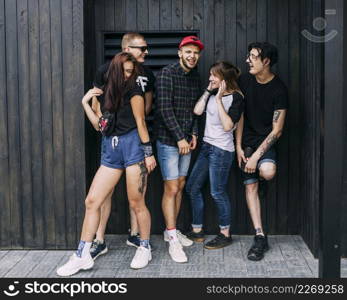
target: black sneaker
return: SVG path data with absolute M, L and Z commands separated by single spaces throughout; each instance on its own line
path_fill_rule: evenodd
M 136 248 L 140 246 L 140 238 L 139 234 L 135 235 L 130 235 L 130 233 L 126 242 L 127 245 L 130 246 L 136 247 Z
M 193 241 L 196 242 L 203 242 L 205 239 L 204 235 L 204 231 L 202 230 L 199 231 L 201 232 L 194 232 L 193 230 L 191 231 L 187 234 L 186 233 L 187 238 L 188 238 Z
M 140 236 L 139 234 L 133 235 L 131 235 L 129 234 L 128 238 L 126 242 L 126 243 L 128 246 L 132 246 L 138 248 L 140 245 Z M 155 249 L 151 243 L 149 243 L 151 250 L 152 251 L 156 250 Z
M 217 249 L 222 248 L 231 244 L 232 242 L 232 237 L 226 237 L 224 234 L 220 233 L 215 237 L 215 238 L 208 242 L 204 245 L 204 248 L 209 249 Z
M 255 235 L 253 244 L 248 252 L 247 258 L 250 260 L 254 261 L 258 261 L 264 258 L 264 253 L 269 250 L 268 239 L 267 241 L 267 236 L 257 235 Z
M 107 248 L 105 240 L 102 244 L 99 240 L 97 240 L 95 239 L 92 243 L 92 245 L 90 251 L 91 256 L 94 260 L 99 256 L 107 253 L 108 252 L 108 248 Z

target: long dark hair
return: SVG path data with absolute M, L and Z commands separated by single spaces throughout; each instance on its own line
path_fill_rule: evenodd
M 236 91 L 242 94 L 239 87 L 237 83 L 237 79 L 238 79 L 241 73 L 240 69 L 237 68 L 237 67 L 230 63 L 226 61 L 221 61 L 214 63 L 210 68 L 210 73 L 211 71 L 214 75 L 219 77 L 220 79 L 225 80 L 227 90 L 231 90 Z
M 139 74 L 139 64 L 131 53 L 121 52 L 114 56 L 106 73 L 105 96 L 104 109 L 108 111 L 113 112 L 117 111 L 123 104 L 123 98 L 126 93 L 137 86 L 136 80 Z M 134 64 L 134 69 L 132 75 L 127 79 L 125 78 L 124 73 L 124 63 L 128 61 Z

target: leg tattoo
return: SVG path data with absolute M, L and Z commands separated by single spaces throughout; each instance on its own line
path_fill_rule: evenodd
M 142 162 L 138 163 L 141 172 L 140 175 L 139 185 L 138 189 L 139 193 L 143 194 L 145 190 L 146 185 L 146 181 L 148 172 L 146 167 L 144 163 L 145 162 Z

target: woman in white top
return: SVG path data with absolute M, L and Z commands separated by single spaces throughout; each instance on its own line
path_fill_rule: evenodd
M 231 244 L 232 240 L 230 232 L 231 214 L 231 208 L 230 201 L 227 191 L 227 186 L 230 169 L 235 156 L 235 152 L 233 132 L 243 112 L 244 106 L 243 96 L 237 84 L 237 80 L 240 74 L 240 70 L 228 62 L 223 61 L 213 64 L 210 69 L 209 86 L 196 104 L 194 110 L 195 115 L 202 115 L 206 110 L 206 122 L 202 146 L 187 183 L 186 190 L 191 199 L 193 220 L 192 225 L 193 230 L 187 236 L 195 241 L 200 242 L 204 241 L 203 223 L 204 201 L 201 190 L 208 177 L 210 181 L 211 194 L 217 206 L 219 221 L 220 233 L 212 240 L 205 244 L 204 248 L 211 249 L 215 249 L 224 247 Z M 219 91 L 213 94 L 213 90 Z

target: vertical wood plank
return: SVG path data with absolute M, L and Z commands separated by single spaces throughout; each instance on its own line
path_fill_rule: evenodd
M 45 208 L 45 212 L 49 217 L 46 218 L 47 232 L 47 244 L 51 247 L 59 244 L 61 248 L 65 243 L 65 213 L 66 209 L 65 202 L 65 192 L 64 159 L 65 155 L 64 148 L 64 124 L 63 85 L 62 40 L 62 30 L 61 1 L 50 0 L 51 27 L 51 35 L 58 38 L 51 39 L 51 44 L 52 92 L 52 111 L 53 133 L 53 145 L 54 149 L 53 156 L 53 168 L 54 172 L 53 181 L 53 197 L 50 199 L 46 199 Z M 62 225 L 56 226 L 57 223 Z
M 160 27 L 160 1 L 158 0 L 149 0 L 150 15 L 149 20 L 149 30 L 158 30 Z
M 42 133 L 43 165 L 43 185 L 45 202 L 39 202 L 44 200 L 38 198 L 37 209 L 39 209 L 39 205 L 45 205 L 45 221 L 51 224 L 52 212 L 47 209 L 46 205 L 50 208 L 54 197 L 54 181 L 52 169 L 53 163 L 53 135 L 52 102 L 51 103 L 52 95 L 52 80 L 51 76 L 52 72 L 51 65 L 51 35 L 50 12 L 50 0 L 39 0 L 39 26 L 40 48 L 39 47 L 40 55 L 40 82 L 41 84 L 40 89 L 42 123 L 41 126 Z M 64 230 L 62 234 L 65 234 Z
M 171 0 L 161 0 L 160 3 L 160 30 L 170 30 L 171 28 L 171 18 L 172 20 L 171 11 L 172 13 L 171 6 Z
M 99 1 L 95 1 L 95 27 L 96 49 L 96 53 L 99 55 L 96 55 L 96 68 L 98 68 L 102 63 L 103 65 L 103 40 L 101 32 L 102 31 L 104 30 L 104 19 L 103 21 L 104 13 L 104 0 L 97 0 Z M 118 2 L 116 2 L 115 9 L 117 14 L 120 10 L 118 7 Z M 115 22 L 116 22 L 115 27 L 116 28 L 117 28 L 116 24 L 117 26 L 118 19 L 116 15 Z
M 277 203 L 277 209 L 276 232 L 283 233 L 287 233 L 288 224 L 287 223 L 289 215 L 287 215 L 288 211 L 288 180 L 290 170 L 288 162 L 289 145 L 288 141 L 289 131 L 294 129 L 291 125 L 289 128 L 288 117 L 287 118 L 283 134 L 280 139 L 278 146 L 278 160 L 279 162 L 276 176 L 277 178 L 277 199 L 275 200 Z M 278 43 L 279 57 L 278 66 L 279 76 L 288 88 L 289 76 L 289 59 L 290 55 L 289 50 L 289 32 L 288 28 L 289 24 L 289 1 L 284 0 L 278 8 L 279 21 L 278 26 Z
M 183 29 L 186 30 L 191 30 L 193 29 L 194 21 L 194 1 L 192 0 L 184 0 L 183 3 Z M 213 1 L 211 1 L 212 3 L 213 5 Z
M 277 197 L 278 179 L 278 173 L 275 178 L 270 182 L 268 183 L 269 187 L 269 191 L 267 195 L 266 202 L 264 198 L 264 204 L 262 213 L 263 223 L 267 223 L 265 229 L 269 234 L 275 232 L 276 222 L 276 214 L 273 214 L 273 211 L 277 211 L 278 205 Z M 274 45 L 278 48 L 278 5 L 279 7 L 278 1 L 274 0 L 268 0 L 268 24 L 267 28 L 268 32 L 268 42 Z M 272 71 L 277 74 L 278 63 L 272 67 Z
M 104 19 L 104 29 L 107 31 L 113 31 L 115 26 L 115 0 L 105 0 L 105 5 L 104 14 L 105 12 Z
M 220 60 L 225 60 L 225 30 L 224 32 L 225 26 L 225 5 L 224 0 L 218 0 L 216 1 L 215 2 L 215 9 L 214 7 L 215 15 L 215 45 L 214 43 L 215 52 L 214 50 L 215 61 Z
M 126 3 L 126 30 L 129 31 L 136 31 L 137 29 L 137 1 L 135 0 L 128 0 L 124 3 Z
M 63 55 L 62 59 L 63 67 L 63 88 L 64 122 L 64 139 L 65 179 L 65 210 L 65 223 L 66 229 L 65 236 L 67 245 L 71 246 L 76 245 L 77 239 L 75 228 L 76 228 L 76 201 L 75 186 L 76 182 L 74 158 L 74 153 L 75 145 L 79 142 L 74 133 L 75 123 L 75 101 L 80 101 L 74 98 L 74 83 L 73 40 L 73 2 L 66 0 L 62 0 L 62 51 Z M 63 218 L 61 218 L 56 226 L 63 226 Z
M 258 1 L 256 0 L 247 0 L 247 44 L 258 41 L 257 40 L 257 5 Z
M 141 31 L 148 30 L 149 24 L 149 13 L 148 0 L 137 0 L 137 27 L 139 31 Z
M 247 21 L 246 19 L 247 3 L 246 1 L 238 0 L 236 2 L 236 44 L 237 42 L 236 51 L 236 58 L 237 64 L 243 72 L 247 72 L 247 68 L 245 62 L 247 51 L 247 43 L 246 39 Z M 239 224 L 240 224 L 238 228 L 240 232 L 247 232 L 251 229 L 250 222 L 250 218 L 249 216 L 245 198 L 245 190 L 242 181 L 240 177 L 240 189 L 238 193 L 239 195 L 243 195 L 241 199 L 238 200 L 237 211 L 237 216 Z
M 17 5 L 16 1 L 7 1 L 5 3 L 6 27 L 6 61 L 7 85 L 8 123 L 12 126 L 8 126 L 9 154 L 9 164 L 10 168 L 9 177 L 9 185 L 11 206 L 9 214 L 10 214 L 10 223 L 6 225 L 11 227 L 10 228 L 13 249 L 23 247 L 23 232 L 21 199 L 22 195 L 21 190 L 22 183 L 21 182 L 20 145 L 20 119 L 19 114 L 18 75 L 18 60 L 17 19 Z M 16 127 L 12 125 L 16 123 Z
M 294 128 L 302 128 L 300 114 L 300 65 L 301 61 L 300 56 L 300 16 L 299 1 L 294 1 L 290 2 L 289 19 L 290 28 L 289 33 L 289 84 L 288 88 L 289 92 L 290 108 L 288 111 L 287 123 L 291 125 L 286 127 L 289 129 L 289 164 L 291 167 L 289 171 L 288 186 L 289 186 L 288 203 L 288 232 L 294 232 L 299 230 L 298 226 L 300 221 L 298 211 L 301 211 L 298 201 L 294 201 L 291 199 L 297 199 L 300 192 L 300 172 L 301 168 L 299 152 L 295 150 L 300 148 L 300 140 L 301 132 L 299 136 Z
M 257 35 L 257 41 L 258 41 L 262 42 L 267 40 L 267 0 L 258 0 L 256 1 L 257 11 L 257 26 L 256 30 L 257 32 L 256 37 Z
M 172 29 L 175 30 L 181 30 L 183 25 L 183 7 L 182 0 L 172 0 L 172 10 L 171 8 L 172 14 Z
M 29 64 L 27 63 L 29 59 L 28 40 L 28 8 L 27 0 L 17 0 L 18 46 L 18 79 L 20 83 L 18 86 L 19 108 L 20 126 L 21 171 L 22 193 L 21 202 L 22 200 L 23 227 L 23 235 L 25 247 L 35 247 L 34 234 L 34 227 L 37 220 L 34 217 L 34 212 L 32 204 L 32 187 L 31 164 L 31 141 L 32 141 L 30 129 L 31 124 L 30 119 L 30 101 L 28 92 L 29 88 Z M 43 239 L 39 237 L 36 243 L 42 247 L 43 245 Z M 38 214 L 38 218 L 42 220 L 42 214 L 39 210 Z
M 236 65 L 237 61 L 236 60 L 237 45 L 236 26 L 236 0 L 232 0 L 230 1 L 226 1 L 225 4 L 225 35 L 226 59 Z
M 0 211 L 0 247 L 11 247 L 11 232 L 8 226 L 10 223 L 10 211 L 11 203 L 10 197 L 9 164 L 9 145 L 8 128 L 7 87 L 6 58 L 7 58 L 6 51 L 6 35 L 5 0 L 0 0 L 0 41 L 4 41 L 0 43 L 0 86 L 2 87 L 0 90 L 0 117 L 2 121 L 0 123 L 0 179 L 0 205 L 2 209 Z
M 126 19 L 126 0 L 115 0 L 115 30 L 118 31 L 122 31 L 125 29 Z
M 75 142 L 74 143 L 74 151 L 73 155 L 75 175 L 75 196 L 74 200 L 76 203 L 76 235 L 75 240 L 79 237 L 84 216 L 85 209 L 84 200 L 86 195 L 85 190 L 86 185 L 85 180 L 85 135 L 84 110 L 82 109 L 81 100 L 84 94 L 84 39 L 83 30 L 84 26 L 83 21 L 83 7 L 84 3 L 83 0 L 74 0 L 73 3 L 73 52 L 73 71 L 74 77 L 73 88 L 73 98 L 76 101 L 72 101 L 73 107 L 73 119 L 76 124 L 73 133 Z M 72 245 L 74 245 L 76 241 L 72 241 Z

